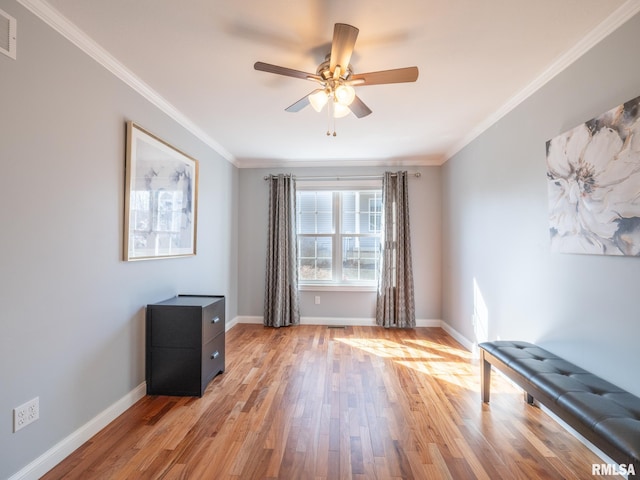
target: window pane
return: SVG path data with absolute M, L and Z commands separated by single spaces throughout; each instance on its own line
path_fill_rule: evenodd
M 342 207 L 342 234 L 348 234 L 353 233 L 357 234 L 366 233 L 380 233 L 381 205 L 382 200 L 380 191 L 350 191 L 341 193 Z
M 360 241 L 360 258 L 378 258 L 380 251 L 380 239 L 376 237 L 364 237 L 359 239 Z
M 378 264 L 377 260 L 370 259 L 372 260 L 361 260 L 360 263 L 359 280 L 363 280 L 374 281 L 377 279 L 377 264 Z
M 329 191 L 320 191 L 316 193 L 316 207 L 318 211 L 331 211 L 333 204 L 333 192 Z
M 299 236 L 298 246 L 299 252 L 299 280 L 331 280 L 333 277 L 332 264 L 332 237 L 317 237 Z
M 315 233 L 333 233 L 333 211 L 323 212 L 319 211 L 317 214 L 317 224 Z
M 358 214 L 358 224 L 359 228 L 358 232 L 361 233 L 369 233 L 370 231 L 369 226 L 370 228 L 370 214 L 367 212 L 363 212 Z
M 341 199 L 342 203 L 341 207 L 342 211 L 342 233 L 357 233 L 356 228 L 357 194 L 359 193 L 352 191 L 346 191 L 341 193 Z
M 316 239 L 317 245 L 317 258 L 325 258 L 332 259 L 332 239 L 328 237 L 320 237 Z
M 343 211 L 342 220 L 342 233 L 358 233 L 356 230 L 356 215 L 355 211 Z
M 298 217 L 298 233 L 316 233 L 315 228 L 315 212 L 301 212 Z
M 315 258 L 316 255 L 315 250 L 316 246 L 314 237 L 299 237 L 299 241 L 298 254 L 300 258 Z
M 299 212 L 315 212 L 315 192 L 298 191 L 297 194 L 298 195 L 297 202 L 297 208 Z
M 316 278 L 315 259 L 299 259 L 299 280 L 315 280 Z
M 333 233 L 333 199 L 332 192 L 328 192 L 322 191 L 318 192 L 308 191 L 299 191 L 297 194 L 297 227 L 298 233 Z
M 356 211 L 356 203 L 358 192 L 354 191 L 343 191 L 342 194 L 342 203 L 343 211 Z
M 333 233 L 333 192 L 327 191 L 316 192 L 316 210 L 317 214 L 316 227 L 316 233 Z
M 316 275 L 318 280 L 332 280 L 332 263 L 331 259 L 318 259 L 317 264 Z
M 380 213 L 370 213 L 369 216 L 369 232 L 372 233 L 377 233 L 381 232 L 381 218 L 382 218 Z
M 342 276 L 344 281 L 372 281 L 376 280 L 379 254 L 379 239 L 367 237 L 343 237 L 343 242 Z
M 368 231 L 372 233 L 377 233 L 381 231 L 382 206 L 382 202 L 381 193 L 376 192 L 369 195 L 367 201 L 368 209 Z

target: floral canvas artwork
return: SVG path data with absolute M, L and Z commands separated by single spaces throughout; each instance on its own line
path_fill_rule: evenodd
M 551 246 L 552 251 L 565 253 L 640 256 L 640 97 L 637 97 L 548 141 L 546 147 Z

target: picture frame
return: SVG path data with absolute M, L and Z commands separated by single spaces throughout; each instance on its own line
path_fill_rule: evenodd
M 546 142 L 546 154 L 550 236 L 552 252 L 563 253 L 630 256 L 640 257 L 640 154 L 637 147 L 637 140 L 640 136 L 640 95 L 603 113 Z
M 124 248 L 124 261 L 146 260 L 192 256 L 196 253 L 198 179 L 199 165 L 197 160 L 187 155 L 130 120 L 127 125 L 125 179 Z

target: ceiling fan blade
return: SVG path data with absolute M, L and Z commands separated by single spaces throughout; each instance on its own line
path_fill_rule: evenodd
M 285 109 L 285 111 L 292 112 L 297 112 L 301 110 L 305 107 L 310 104 L 310 100 L 309 97 L 314 94 L 320 91 L 323 91 L 323 89 L 316 89 L 307 95 L 296 102 Z
M 321 77 L 315 74 L 308 73 L 293 69 L 270 64 L 262 62 L 257 62 L 253 65 L 255 70 L 297 78 L 310 80 L 317 81 L 324 81 Z
M 290 112 L 297 112 L 301 110 L 305 107 L 310 104 L 309 100 L 308 95 L 286 108 L 285 111 Z
M 341 66 L 341 74 L 345 72 L 348 67 L 359 31 L 359 29 L 348 24 L 336 23 L 334 27 L 334 32 L 330 57 L 330 72 L 333 74 L 337 65 Z
M 414 82 L 417 80 L 419 72 L 417 66 L 403 68 L 357 74 L 352 75 L 347 83 L 360 86 L 396 83 Z
M 361 118 L 366 116 L 372 113 L 372 111 L 357 95 L 353 102 L 349 106 L 349 108 L 352 112 L 357 118 Z

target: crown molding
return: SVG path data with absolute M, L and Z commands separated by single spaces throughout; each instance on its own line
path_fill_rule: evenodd
M 162 111 L 218 153 L 226 160 L 235 165 L 236 161 L 234 156 L 152 88 L 117 60 L 97 43 L 75 25 L 45 1 L 41 0 L 16 0 L 22 5 L 113 74 Z
M 116 59 L 74 24 L 43 0 L 16 0 L 22 5 L 71 42 L 109 71 L 227 160 L 238 168 L 259 168 L 327 166 L 326 160 L 309 160 L 305 161 L 264 159 L 237 159 L 219 143 Z M 636 0 L 628 0 L 579 42 L 549 66 L 542 73 L 493 113 L 478 124 L 459 142 L 442 157 L 417 159 L 349 160 L 341 161 L 339 166 L 425 166 L 442 165 L 546 84 L 633 16 L 640 11 L 640 2 Z
M 478 137 L 484 132 L 550 81 L 632 17 L 640 11 L 640 0 L 628 0 L 617 9 L 576 44 L 545 69 L 542 73 L 520 91 L 509 99 L 505 104 L 471 130 L 463 139 L 447 152 L 443 163 L 447 161 Z
M 354 159 L 334 160 L 329 164 L 326 159 L 295 160 L 275 159 L 250 158 L 244 159 L 236 159 L 235 165 L 239 168 L 283 168 L 306 167 L 370 167 L 374 166 L 389 167 L 396 166 L 401 167 L 424 166 L 441 166 L 444 162 L 445 158 L 439 155 L 435 156 L 426 155 L 421 157 L 394 158 L 378 159 Z

